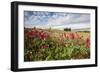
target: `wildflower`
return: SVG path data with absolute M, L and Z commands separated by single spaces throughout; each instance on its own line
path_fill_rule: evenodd
M 48 34 L 42 31 L 41 31 L 35 29 L 34 31 L 29 31 L 27 34 L 29 38 L 40 38 L 38 39 L 44 40 L 48 38 L 50 36 Z
M 29 38 L 32 38 L 34 34 L 35 33 L 31 31 L 30 30 L 27 34 Z
M 75 37 L 74 33 L 70 33 L 69 36 L 70 34 L 71 39 L 75 39 Z
M 86 48 L 90 48 L 90 38 L 86 38 Z
M 42 45 L 41 48 L 43 49 L 48 48 L 48 45 Z
M 67 39 L 69 39 L 69 38 L 68 34 L 64 33 L 64 37 Z

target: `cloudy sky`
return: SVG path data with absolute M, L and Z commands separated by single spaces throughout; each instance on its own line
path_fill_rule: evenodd
M 41 28 L 48 28 L 52 27 L 50 28 L 60 29 L 64 29 L 65 27 L 74 29 L 81 28 L 90 28 L 90 14 L 86 13 L 71 13 L 65 12 L 67 13 L 63 12 L 52 12 L 38 11 L 24 11 L 24 26 L 28 28 L 36 27 Z

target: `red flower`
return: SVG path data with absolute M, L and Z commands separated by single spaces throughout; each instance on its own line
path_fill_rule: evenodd
M 42 44 L 41 49 L 45 49 L 48 48 L 48 45 L 43 45 Z
M 90 38 L 86 38 L 86 48 L 90 48 Z
M 64 32 L 64 37 L 67 39 L 69 39 L 69 35 L 65 33 Z
M 29 31 L 27 34 L 28 37 L 31 38 L 40 38 L 38 39 L 44 40 L 48 38 L 50 36 L 48 34 L 42 31 L 36 30 L 32 30 L 34 31 Z
M 48 38 L 50 36 L 46 33 L 43 32 L 39 35 L 41 40 L 44 40 Z
M 70 33 L 69 36 L 70 34 L 71 39 L 75 39 L 75 37 L 74 33 Z
M 33 31 L 29 31 L 27 34 L 29 38 L 32 38 L 34 34 L 34 32 Z

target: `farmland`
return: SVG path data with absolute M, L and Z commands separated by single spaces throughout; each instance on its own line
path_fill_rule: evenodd
M 30 61 L 43 61 L 48 60 L 46 61 L 57 60 L 64 60 L 79 59 L 89 59 L 90 57 L 90 32 L 88 31 L 89 32 L 79 31 L 81 32 L 77 31 L 74 32 L 70 31 L 66 31 L 54 29 L 47 29 L 31 28 L 24 28 L 24 60 L 25 62 Z

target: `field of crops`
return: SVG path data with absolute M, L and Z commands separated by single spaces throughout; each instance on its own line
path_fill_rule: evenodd
M 67 31 L 59 30 L 49 29 L 45 29 L 29 28 L 24 28 L 24 61 L 43 61 L 48 60 L 46 61 L 55 60 L 64 60 L 79 59 L 89 59 L 90 57 L 90 32 L 75 32 Z

